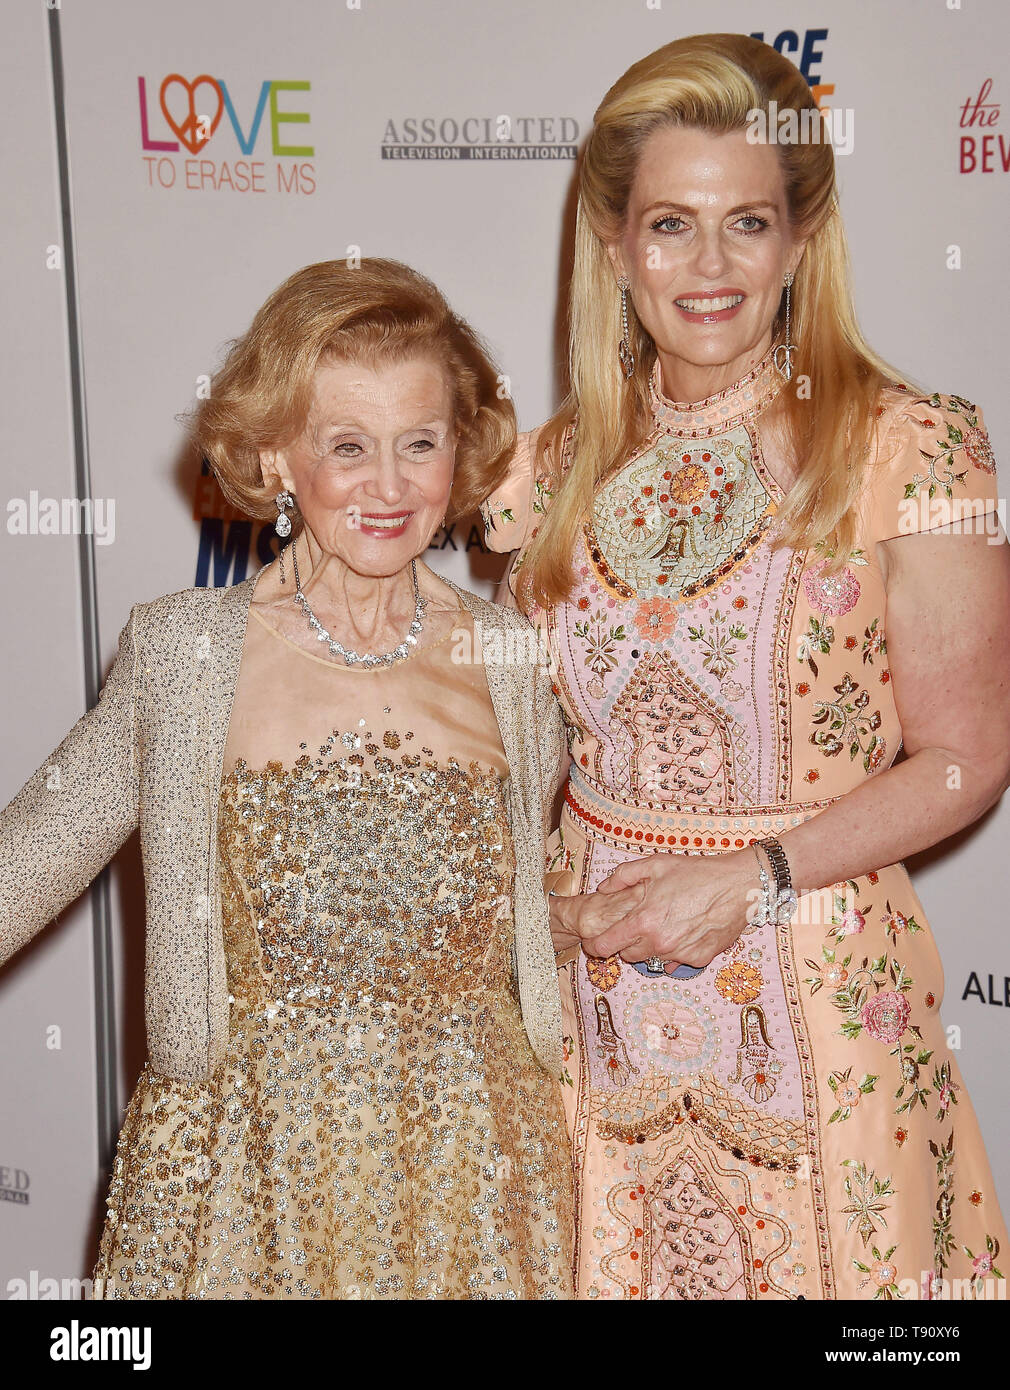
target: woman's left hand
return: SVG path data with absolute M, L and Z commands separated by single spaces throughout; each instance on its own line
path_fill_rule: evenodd
M 703 968 L 735 941 L 747 924 L 747 913 L 758 885 L 758 865 L 752 850 L 746 849 L 718 855 L 695 856 L 658 853 L 622 864 L 596 887 L 599 893 L 612 893 L 644 881 L 647 888 L 642 902 L 619 922 L 598 935 L 582 941 L 586 954 L 600 958 L 618 955 L 630 963 L 657 957 L 668 962 Z

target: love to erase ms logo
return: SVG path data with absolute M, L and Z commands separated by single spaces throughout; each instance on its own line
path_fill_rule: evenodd
M 172 72 L 150 87 L 144 76 L 137 77 L 141 143 L 149 187 L 193 191 L 312 195 L 315 191 L 314 144 L 296 141 L 299 133 L 289 128 L 310 125 L 309 96 L 310 82 L 263 80 L 256 97 L 246 103 L 234 97 L 225 80 L 204 74 L 191 78 Z

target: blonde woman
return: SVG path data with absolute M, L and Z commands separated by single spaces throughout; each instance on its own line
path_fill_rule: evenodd
M 676 41 L 632 66 L 603 98 L 582 155 L 571 301 L 571 393 L 556 416 L 520 442 L 511 477 L 483 508 L 491 546 L 517 553 L 509 586 L 548 641 L 572 754 L 560 825 L 552 841 L 552 924 L 560 961 L 576 1186 L 578 1296 L 617 1299 L 857 1299 L 935 1296 L 952 1277 L 996 1297 L 1007 1237 L 977 1123 L 940 1020 L 944 976 L 931 929 L 901 860 L 968 826 L 997 801 L 1010 781 L 1010 550 L 998 526 L 996 469 L 980 410 L 963 397 L 918 390 L 867 347 L 853 318 L 831 144 L 753 142 L 753 112 L 814 110 L 802 75 L 770 47 L 742 35 L 709 35 Z M 634 885 L 644 898 L 611 924 L 614 896 Z
M 129 1102 L 115 1162 L 94 1285 L 104 1298 L 561 1299 L 572 1297 L 570 1176 L 562 1099 L 559 1003 L 543 884 L 543 786 L 552 784 L 564 745 L 546 671 L 514 636 L 523 620 L 437 577 L 421 560 L 446 512 L 465 515 L 502 473 L 515 444 L 514 416 L 479 340 L 424 277 L 392 260 L 367 259 L 357 268 L 330 261 L 300 269 L 271 296 L 227 357 L 193 426 L 229 500 L 253 517 L 272 517 L 286 542 L 279 558 L 233 589 L 188 590 L 134 606 L 101 698 L 0 816 L 0 961 L 10 955 L 78 895 L 140 822 L 147 893 L 146 1011 L 150 1059 Z M 508 665 L 481 662 L 485 645 L 511 654 Z

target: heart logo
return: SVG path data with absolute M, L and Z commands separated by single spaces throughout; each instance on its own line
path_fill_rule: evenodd
M 170 74 L 163 80 L 160 90 L 160 105 L 167 123 L 180 142 L 192 153 L 196 154 L 205 146 L 216 130 L 224 110 L 224 101 L 218 82 L 206 73 L 190 81 L 178 74 Z M 201 132 L 201 116 L 205 122 L 208 112 L 197 112 L 196 92 L 204 84 L 213 90 L 216 110 L 210 120 L 209 129 L 204 125 Z M 180 121 L 176 120 L 166 99 L 166 91 L 177 84 L 185 93 L 186 108 L 184 118 Z M 181 110 L 181 100 L 177 97 L 174 104 Z

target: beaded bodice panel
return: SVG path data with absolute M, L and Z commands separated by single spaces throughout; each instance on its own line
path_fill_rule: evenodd
M 274 762 L 257 771 L 240 762 L 223 780 L 218 849 L 224 877 L 224 925 L 231 994 L 250 1000 L 276 999 L 316 1007 L 369 994 L 378 1008 L 407 994 L 460 994 L 510 975 L 511 924 L 508 909 L 513 863 L 502 777 L 493 769 L 436 762 L 429 748 L 415 748 L 411 732 L 360 730 L 334 734 L 314 759 L 306 751 L 291 769 Z

